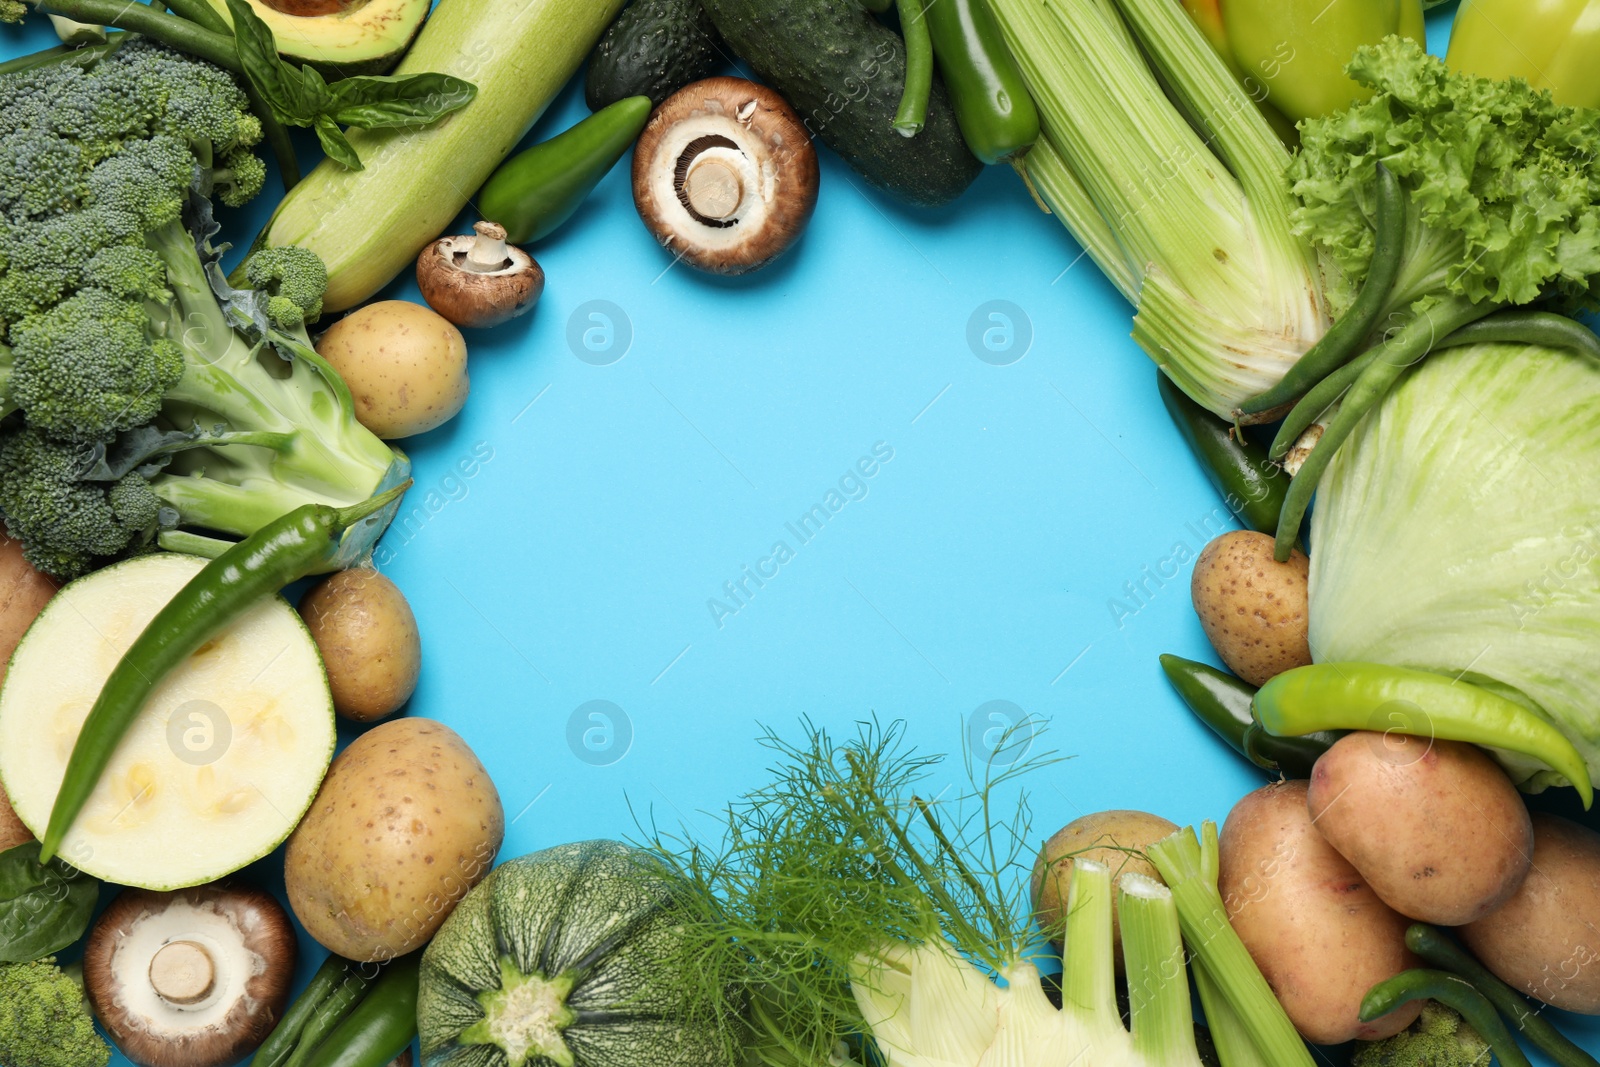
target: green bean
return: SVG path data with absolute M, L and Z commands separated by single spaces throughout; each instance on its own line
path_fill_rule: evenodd
M 193 22 L 167 13 L 145 3 L 129 3 L 124 0 L 52 0 L 46 5 L 40 0 L 24 0 L 33 6 L 88 24 L 110 26 L 140 34 L 239 74 L 244 72 L 232 36 L 207 30 Z
M 1445 971 L 1414 969 L 1403 972 L 1372 987 L 1363 999 L 1359 1016 L 1362 1021 L 1377 1019 L 1410 1001 L 1432 999 L 1456 1011 L 1488 1043 L 1502 1067 L 1532 1067 L 1491 1003 L 1466 980 Z
M 1289 370 L 1276 385 L 1241 405 L 1234 414 L 1241 420 L 1271 412 L 1295 400 L 1322 379 L 1346 363 L 1372 329 L 1389 300 L 1401 266 L 1406 238 L 1406 207 L 1404 190 L 1394 174 L 1380 163 L 1376 165 L 1377 195 L 1375 226 L 1375 246 L 1368 271 L 1357 298 L 1324 335 Z
M 302 1067 L 309 1063 L 323 1041 L 341 1025 L 372 988 L 380 972 L 376 967 L 371 967 L 372 974 L 365 974 L 357 968 L 361 966 L 348 961 L 341 961 L 345 966 L 343 976 L 329 996 L 325 998 L 308 1019 L 291 1054 L 283 1062 L 283 1067 Z
M 308 1022 L 334 991 L 348 963 L 340 957 L 330 955 L 316 972 L 305 990 L 294 1002 L 265 1041 L 258 1047 L 248 1067 L 281 1067 L 293 1051 Z
M 1506 1018 L 1516 1025 L 1523 1034 L 1561 1067 L 1600 1067 L 1600 1061 L 1572 1042 L 1541 1015 L 1531 1009 L 1526 999 L 1491 973 L 1474 958 L 1440 931 L 1425 924 L 1413 924 L 1406 933 L 1406 945 L 1427 963 L 1452 972 L 1470 983 Z
M 914 137 L 925 125 L 931 92 L 934 60 L 931 38 L 925 15 L 923 0 L 896 0 L 907 53 L 905 84 L 899 107 L 892 123 L 893 129 L 905 137 Z
M 1294 446 L 1307 429 L 1345 392 L 1376 359 L 1381 358 L 1388 342 L 1384 341 L 1343 365 L 1311 388 L 1286 416 L 1269 449 L 1268 456 L 1274 460 L 1282 460 Z
M 1482 343 L 1518 343 L 1571 350 L 1600 360 L 1600 339 L 1591 329 L 1570 317 L 1551 312 L 1510 309 L 1495 314 L 1457 330 L 1434 346 L 1440 348 Z
M 1388 393 L 1407 368 L 1426 356 L 1439 336 L 1448 334 L 1495 310 L 1457 298 L 1423 312 L 1380 348 L 1384 354 L 1371 360 L 1345 395 L 1339 410 L 1291 482 L 1278 525 L 1274 556 L 1280 563 L 1288 560 L 1299 535 L 1301 524 L 1319 480 L 1339 448 L 1368 414 Z

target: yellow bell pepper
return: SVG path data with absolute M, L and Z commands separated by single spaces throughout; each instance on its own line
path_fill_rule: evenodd
M 1453 24 L 1447 60 L 1453 70 L 1500 79 L 1520 76 L 1536 89 L 1551 89 L 1556 103 L 1600 109 L 1600 0 L 1464 0 Z
M 1374 44 L 1392 33 L 1425 42 L 1425 28 L 1421 0 L 1184 0 L 1185 7 L 1222 57 L 1258 102 L 1274 108 L 1292 122 L 1323 116 L 1371 95 L 1345 75 L 1344 68 L 1360 45 Z

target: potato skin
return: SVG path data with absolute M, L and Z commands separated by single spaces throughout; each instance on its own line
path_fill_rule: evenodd
M 456 733 L 440 722 L 404 717 L 372 728 L 337 758 L 307 816 L 289 839 L 285 864 L 286 888 L 291 907 L 309 934 L 330 951 L 357 961 L 383 961 L 425 945 L 462 897 L 488 873 L 504 837 L 504 816 L 498 793 L 483 765 Z
M 1344 736 L 1317 760 L 1309 783 L 1308 811 L 1326 840 L 1356 868 L 1382 901 L 1414 920 L 1446 926 L 1459 926 L 1492 913 L 1516 893 L 1528 871 L 1534 847 L 1533 826 L 1522 798 L 1500 767 L 1475 745 L 1359 731 Z
M 1308 815 L 1304 780 L 1275 783 L 1247 795 L 1231 811 L 1220 834 L 1220 889 L 1233 925 L 1301 1035 L 1317 1044 L 1338 1044 L 1352 1039 L 1375 1040 L 1395 1034 L 1417 1019 L 1422 1003 L 1412 1001 L 1369 1023 L 1358 1019 L 1360 1002 L 1371 986 L 1420 963 L 1403 942 L 1408 921 L 1382 902 L 1349 863 L 1324 840 Z
M 1067 894 L 1073 854 L 1107 866 L 1112 873 L 1113 883 L 1124 873 L 1138 873 L 1162 883 L 1159 872 L 1144 857 L 1127 854 L 1123 849 L 1142 849 L 1178 831 L 1176 824 L 1159 816 L 1135 810 L 1112 810 L 1087 815 L 1075 820 L 1051 836 L 1043 846 L 1032 872 L 1031 893 L 1035 914 L 1043 931 L 1055 938 L 1064 925 Z M 1120 950 L 1120 919 L 1113 910 L 1113 935 L 1116 971 L 1122 974 L 1124 965 Z
M 1555 1007 L 1583 1014 L 1600 1015 L 1600 834 L 1574 822 L 1544 813 L 1532 815 L 1534 845 L 1531 869 L 1516 894 L 1497 911 L 1457 930 L 1463 942 L 1486 967 L 1508 984 Z
M 381 301 L 365 306 L 337 322 L 317 341 L 317 351 L 342 375 L 354 398 L 358 420 L 379 437 L 389 440 L 412 436 L 438 427 L 458 414 L 468 397 L 467 349 L 463 334 L 451 323 L 427 307 L 405 301 Z
M 1191 582 L 1191 597 L 1204 632 L 1225 664 L 1239 677 L 1258 687 L 1279 673 L 1312 663 L 1308 640 L 1308 556 L 1296 549 L 1286 564 L 1273 559 L 1274 539 L 1268 534 L 1242 530 L 1226 533 L 1208 544 L 1197 559 Z
M 403 594 L 391 580 L 372 568 L 357 568 L 335 573 L 306 593 L 298 608 L 323 656 L 336 711 L 351 721 L 366 723 L 387 717 L 400 709 L 415 691 L 421 666 L 421 643 L 416 619 Z
M 3 684 L 11 656 L 28 628 L 57 590 L 56 584 L 26 561 L 22 553 L 23 547 L 20 541 L 0 534 L 0 684 Z

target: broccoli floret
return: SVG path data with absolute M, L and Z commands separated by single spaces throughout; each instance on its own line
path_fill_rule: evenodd
M 31 963 L 0 965 L 0 1061 L 10 1067 L 106 1067 L 110 1059 L 110 1049 L 96 1031 L 79 983 L 57 966 L 51 957 Z
M 81 479 L 87 456 L 85 448 L 54 440 L 37 430 L 24 427 L 0 435 L 0 514 L 5 515 L 8 534 L 23 541 L 25 558 L 40 570 L 66 581 L 90 570 L 100 559 L 125 553 L 132 545 L 146 541 L 156 528 L 162 504 L 143 477 L 135 470 L 114 481 L 98 482 Z
M 261 290 L 233 290 L 220 269 L 209 197 L 240 205 L 261 190 L 266 168 L 251 150 L 263 132 L 243 92 L 226 71 L 134 37 L 102 56 L 0 76 L 0 419 L 0 515 L 36 567 L 65 579 L 157 541 L 192 551 L 216 551 L 307 502 L 352 506 L 404 477 L 406 462 L 357 422 L 349 390 L 310 345 L 304 322 L 320 314 L 327 270 L 312 253 L 287 248 L 258 258 L 251 281 Z M 368 526 L 347 548 L 356 553 L 380 532 Z
M 1491 1061 L 1489 1045 L 1453 1009 L 1427 1000 L 1418 1019 L 1408 1028 L 1392 1037 L 1377 1042 L 1359 1043 L 1351 1067 L 1486 1067 Z
M 308 250 L 292 246 L 257 250 L 245 263 L 245 276 L 251 288 L 270 294 L 266 312 L 279 329 L 293 330 L 319 318 L 322 312 L 323 298 L 328 282 L 327 270 L 320 258 Z
M 16 0 L 0 0 L 0 23 L 14 24 L 23 21 L 28 9 L 26 5 Z

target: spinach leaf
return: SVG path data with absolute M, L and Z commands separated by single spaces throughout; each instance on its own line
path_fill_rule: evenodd
M 0 962 L 28 962 L 56 953 L 77 941 L 86 930 L 99 897 L 99 881 L 54 857 L 47 865 L 39 863 L 39 843 L 27 842 L 0 853 Z

